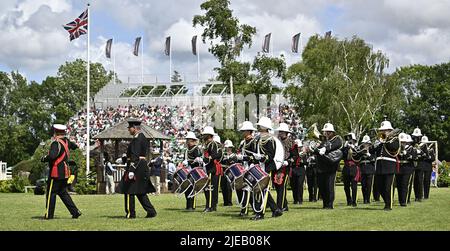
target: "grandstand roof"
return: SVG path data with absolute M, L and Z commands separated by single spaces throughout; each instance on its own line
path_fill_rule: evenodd
M 126 120 L 125 120 L 121 122 L 112 127 L 111 127 L 104 131 L 93 137 L 95 139 L 103 139 L 107 140 L 112 139 L 132 139 L 133 137 L 128 131 L 128 127 L 127 129 L 128 124 Z M 169 140 L 171 139 L 160 132 L 154 129 L 147 125 L 143 124 L 141 126 L 141 132 L 143 132 L 145 137 L 149 139 L 156 139 Z

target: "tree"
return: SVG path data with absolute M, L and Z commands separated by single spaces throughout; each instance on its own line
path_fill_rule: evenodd
M 178 71 L 174 70 L 174 74 L 172 75 L 171 82 L 182 82 L 181 76 Z
M 201 4 L 201 9 L 207 12 L 203 15 L 195 15 L 193 19 L 193 27 L 200 25 L 204 27 L 202 38 L 203 43 L 206 43 L 206 39 L 210 39 L 210 48 L 207 50 L 216 57 L 221 65 L 220 68 L 215 68 L 215 70 L 219 71 L 219 79 L 225 82 L 229 81 L 228 75 L 222 75 L 224 71 L 220 71 L 221 68 L 228 68 L 225 72 L 229 72 L 231 69 L 235 69 L 235 64 L 233 65 L 237 56 L 239 56 L 244 46 L 250 47 L 252 43 L 252 37 L 256 32 L 256 28 L 245 24 L 240 25 L 238 19 L 232 15 L 232 11 L 229 7 L 229 0 L 208 0 Z
M 306 46 L 302 56 L 303 60 L 290 66 L 284 80 L 288 83 L 285 93 L 296 106 L 307 123 L 311 124 L 315 122 L 324 123 L 329 121 L 336 125 L 340 133 L 354 132 L 358 137 L 373 128 L 378 126 L 383 114 L 394 115 L 400 111 L 394 109 L 401 102 L 400 89 L 395 81 L 390 81 L 384 71 L 388 65 L 389 61 L 381 51 L 374 52 L 363 40 L 354 36 L 351 40 L 346 39 L 341 41 L 334 37 L 323 38 L 316 35 L 311 37 Z
M 398 82 L 399 85 L 403 86 L 403 96 L 405 97 L 406 103 L 404 107 L 404 111 L 401 115 L 401 119 L 404 123 L 403 125 L 406 132 L 411 133 L 415 127 L 419 127 L 422 131 L 422 133 L 428 136 L 430 140 L 437 140 L 439 147 L 439 154 L 441 159 L 450 159 L 450 138 L 448 134 L 450 130 L 450 120 L 448 119 L 450 115 L 450 62 L 438 65 L 428 66 L 416 65 L 400 68 L 392 75 L 392 80 Z

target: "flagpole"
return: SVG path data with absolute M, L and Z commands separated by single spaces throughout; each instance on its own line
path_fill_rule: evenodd
M 171 79 L 172 65 L 172 57 L 171 42 L 171 37 L 169 37 L 169 83 L 173 82 L 172 81 Z
M 142 84 L 144 83 L 143 70 L 143 60 L 144 54 L 143 50 L 144 46 L 144 39 L 143 34 L 141 40 L 142 45 L 141 50 L 141 80 Z
M 200 52 L 200 48 L 201 47 L 197 46 L 197 44 L 201 44 L 199 43 L 197 41 L 198 39 L 196 41 L 197 43 L 196 45 L 197 49 L 197 81 L 200 82 L 200 61 L 199 56 Z
M 116 56 L 115 49 L 113 49 L 113 83 L 116 84 Z M 112 47 L 113 47 L 115 42 L 114 38 L 113 36 Z
M 300 55 L 300 59 L 302 59 L 303 47 L 302 38 L 302 34 L 298 35 L 300 36 L 300 54 L 299 52 Z
M 89 116 L 90 108 L 90 51 L 89 53 L 90 47 L 90 18 L 91 14 L 89 9 L 90 5 L 88 2 L 87 6 L 88 12 L 88 18 L 87 27 L 88 25 L 87 34 L 87 133 L 86 154 L 86 175 L 88 175 L 90 171 L 90 114 Z

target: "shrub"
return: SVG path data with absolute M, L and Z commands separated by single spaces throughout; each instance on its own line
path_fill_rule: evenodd
M 437 183 L 438 187 L 449 187 L 450 185 L 450 164 L 445 161 L 444 161 L 439 165 L 438 172 L 439 174 Z
M 0 182 L 0 193 L 10 193 L 11 191 L 11 186 L 12 180 L 3 180 L 1 181 Z

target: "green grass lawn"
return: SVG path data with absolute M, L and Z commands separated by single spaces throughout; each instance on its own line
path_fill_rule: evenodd
M 343 187 L 337 186 L 336 192 L 335 210 L 323 210 L 321 201 L 314 203 L 306 202 L 302 205 L 289 204 L 289 211 L 279 218 L 272 218 L 269 209 L 265 220 L 255 222 L 245 218 L 238 218 L 239 208 L 235 205 L 231 207 L 222 207 L 222 199 L 220 195 L 218 211 L 206 214 L 202 212 L 205 202 L 204 194 L 197 197 L 197 210 L 193 212 L 184 211 L 185 202 L 184 197 L 177 197 L 173 194 L 166 194 L 158 196 L 149 196 L 158 213 L 156 218 L 148 219 L 144 218 L 145 213 L 136 199 L 137 219 L 124 219 L 123 195 L 73 195 L 72 198 L 83 214 L 79 219 L 72 219 L 69 213 L 61 201 L 57 199 L 55 219 L 50 221 L 41 220 L 45 210 L 45 197 L 28 194 L 0 194 L 0 230 L 196 230 L 200 231 L 221 230 L 229 231 L 238 230 L 450 230 L 450 188 L 432 188 L 430 199 L 423 202 L 413 202 L 405 208 L 399 206 L 396 200 L 392 211 L 382 211 L 384 204 L 380 202 L 373 202 L 369 205 L 358 204 L 357 208 L 347 207 Z M 290 192 L 287 199 L 292 203 L 292 198 Z M 362 201 L 360 189 L 358 196 Z M 303 197 L 307 197 L 306 191 Z

